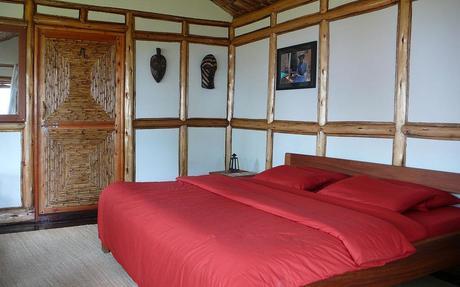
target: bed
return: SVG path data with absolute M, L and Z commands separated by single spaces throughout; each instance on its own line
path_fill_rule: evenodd
M 183 177 L 174 182 L 154 183 L 117 183 L 104 190 L 99 201 L 98 228 L 103 250 L 110 251 L 139 286 L 371 286 L 389 286 L 419 277 L 460 263 L 460 209 L 451 206 L 431 217 L 428 212 L 408 210 L 402 213 L 331 198 L 324 191 L 329 188 L 317 184 L 318 194 L 276 184 L 264 184 L 255 179 L 237 179 L 216 175 L 197 177 Z M 460 174 L 441 172 L 303 155 L 286 154 L 285 165 L 301 168 L 315 168 L 348 176 L 366 174 L 376 178 L 403 180 L 460 194 Z M 336 179 L 338 183 L 348 179 Z

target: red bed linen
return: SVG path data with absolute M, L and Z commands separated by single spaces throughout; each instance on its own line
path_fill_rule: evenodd
M 429 235 L 424 225 L 404 215 L 397 212 L 376 206 L 370 205 L 348 200 L 341 199 L 309 191 L 306 191 L 290 188 L 280 185 L 270 183 L 262 182 L 252 178 L 245 178 L 242 180 L 250 181 L 255 183 L 287 192 L 314 199 L 357 211 L 371 216 L 379 218 L 394 225 L 411 242 L 414 242 L 422 240 L 428 237 Z
M 460 231 L 460 208 L 452 207 L 444 207 L 440 208 L 427 211 L 412 211 L 405 213 L 406 216 L 418 222 L 424 226 L 427 230 L 430 237 L 432 237 Z
M 98 219 L 99 237 L 134 280 L 142 286 L 300 286 L 339 274 L 385 263 L 411 254 L 414 250 L 401 233 L 391 225 L 379 219 L 350 210 L 285 192 L 267 188 L 253 183 L 235 184 L 245 182 L 220 176 L 207 176 L 198 178 L 182 178 L 180 182 L 156 183 L 121 183 L 113 184 L 103 191 L 100 198 Z M 276 198 L 271 200 L 267 193 Z M 301 206 L 307 211 L 302 213 Z

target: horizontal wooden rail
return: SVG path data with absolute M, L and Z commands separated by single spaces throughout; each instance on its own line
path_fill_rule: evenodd
M 410 137 L 430 138 L 434 139 L 455 140 L 460 140 L 460 124 L 455 124 L 451 123 L 447 124 L 435 123 L 406 123 L 402 128 L 402 132 L 406 135 Z
M 25 124 L 23 123 L 0 123 L 0 132 L 9 131 L 21 131 L 23 128 L 24 130 Z
M 226 127 L 230 124 L 229 123 L 226 119 L 203 118 L 190 118 L 186 120 L 187 126 L 192 127 Z
M 359 136 L 386 137 L 393 137 L 395 133 L 395 124 L 390 122 L 384 122 L 380 123 L 376 122 L 327 122 L 325 126 L 321 129 L 328 135 L 336 135 Z
M 316 13 L 304 16 L 288 21 L 269 27 L 257 30 L 234 38 L 232 44 L 236 46 L 245 44 L 269 37 L 271 33 L 281 34 L 319 24 L 323 20 L 332 21 L 385 8 L 395 4 L 399 1 L 397 0 L 362 0 L 343 5 L 333 9 L 329 10 L 325 13 Z
M 85 29 L 100 30 L 104 30 L 116 32 L 120 32 L 124 33 L 127 29 L 127 27 L 125 24 L 121 24 L 105 22 L 98 22 L 94 21 L 82 23 L 79 19 L 75 19 L 67 17 L 59 16 L 52 16 L 40 14 L 36 14 L 34 17 L 34 22 L 37 24 L 57 26 L 62 26 L 74 28 Z
M 187 21 L 188 23 L 202 25 L 217 26 L 226 27 L 231 26 L 229 22 L 222 21 L 201 19 L 185 17 L 176 16 L 158 13 L 141 11 L 110 7 L 105 7 L 93 5 L 79 4 L 72 3 L 59 1 L 49 0 L 35 0 L 36 5 L 41 5 L 59 8 L 74 9 L 84 9 L 90 11 L 104 12 L 108 13 L 119 14 L 127 14 L 128 12 L 132 12 L 134 16 L 153 19 L 178 22 Z
M 226 119 L 212 118 L 190 118 L 183 121 L 178 118 L 153 118 L 151 119 L 137 119 L 133 121 L 133 127 L 136 129 L 150 129 L 173 128 L 177 128 L 182 126 L 197 127 L 226 127 L 230 124 Z
M 21 27 L 26 27 L 27 25 L 24 20 L 25 19 L 19 18 L 1 17 L 0 18 L 0 25 L 16 26 Z
M 182 17 L 170 15 L 160 14 L 151 12 L 137 11 L 133 11 L 133 15 L 136 17 L 150 19 L 169 21 L 176 22 L 181 22 L 185 21 L 190 24 L 202 25 L 207 26 L 226 27 L 230 27 L 231 23 L 229 22 L 213 20 L 202 19 L 194 18 Z
M 184 35 L 177 33 L 152 32 L 148 31 L 135 31 L 134 36 L 135 40 L 150 40 L 161 41 L 176 42 L 187 41 L 192 43 L 196 43 L 212 45 L 227 46 L 231 43 L 227 38 L 211 37 L 192 35 Z

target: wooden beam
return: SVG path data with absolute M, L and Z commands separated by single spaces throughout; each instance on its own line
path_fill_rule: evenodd
M 186 125 L 182 125 L 179 129 L 179 175 L 182 176 L 187 176 L 188 172 L 188 129 Z
M 154 32 L 146 31 L 135 31 L 135 39 L 140 40 L 153 40 L 158 41 L 177 42 L 186 41 L 194 43 L 221 46 L 228 46 L 230 42 L 229 39 L 217 37 L 212 37 L 192 35 L 187 35 L 187 36 L 177 33 Z
M 229 123 L 226 119 L 210 118 L 190 118 L 186 120 L 186 125 L 190 127 L 222 127 L 220 128 L 226 127 L 230 124 Z
M 68 27 L 81 29 L 98 30 L 110 31 L 124 33 L 125 33 L 128 27 L 124 24 L 108 23 L 96 22 L 87 22 L 83 23 L 78 19 L 74 19 L 66 17 L 44 15 L 40 14 L 36 14 L 34 17 L 35 24 L 56 26 L 63 27 Z
M 290 121 L 280 120 L 276 120 L 271 124 L 271 128 L 272 128 L 274 132 L 278 132 L 294 134 L 305 134 L 312 135 L 317 133 L 320 129 L 318 124 L 313 122 Z
M 162 118 L 160 119 L 135 119 L 133 122 L 133 128 L 138 129 L 153 129 L 172 128 L 178 128 L 183 125 L 185 123 L 178 118 Z
M 188 42 L 185 39 L 188 35 L 189 31 L 189 27 L 187 22 L 183 20 L 182 25 L 182 36 L 185 38 L 181 41 L 180 50 L 180 98 L 179 119 L 183 122 L 187 121 L 188 115 L 188 76 L 189 46 Z M 179 132 L 179 176 L 186 176 L 188 171 L 188 127 L 185 125 L 181 125 Z
M 275 98 L 276 70 L 277 42 L 277 36 L 275 33 L 271 33 L 269 41 L 269 54 L 268 77 L 267 104 L 267 124 L 270 125 L 274 120 Z M 273 155 L 273 132 L 272 128 L 267 130 L 266 153 L 266 161 L 265 168 L 268 169 L 272 167 Z M 276 12 L 272 12 L 270 18 L 270 26 L 273 27 L 276 25 L 277 20 L 277 16 Z
M 319 80 L 317 110 L 317 119 L 318 123 L 321 128 L 317 133 L 316 150 L 316 155 L 321 156 L 325 156 L 326 152 L 327 138 L 322 128 L 326 125 L 327 119 L 328 90 L 329 78 L 329 52 L 330 48 L 329 23 L 326 19 L 320 22 L 319 33 Z M 320 13 L 327 13 L 328 9 L 328 0 L 320 0 Z
M 395 99 L 395 112 L 394 116 L 395 126 L 395 137 L 393 143 L 393 165 L 404 166 L 406 157 L 406 138 L 402 128 L 407 120 L 407 114 L 409 78 L 409 66 L 411 29 L 412 7 L 412 0 L 402 0 L 399 2 L 397 43 L 396 76 Z
M 329 122 L 321 129 L 328 135 L 354 136 L 379 137 L 393 137 L 395 132 L 395 127 L 394 123 L 380 122 Z
M 388 7 L 397 3 L 400 0 L 361 0 L 346 4 L 330 10 L 325 13 L 316 13 L 304 16 L 278 24 L 274 27 L 270 27 L 262 29 L 239 36 L 234 39 L 232 43 L 237 46 L 245 44 L 269 37 L 271 33 L 281 34 L 320 24 L 322 20 L 333 21 L 381 9 Z
M 26 117 L 23 135 L 23 181 L 22 198 L 23 208 L 30 209 L 34 207 L 34 168 L 33 139 L 34 135 L 33 130 L 34 112 L 33 114 L 34 96 L 34 42 L 35 44 L 34 35 L 35 37 L 33 16 L 35 12 L 34 0 L 26 0 L 24 8 L 24 18 L 27 25 L 26 58 Z
M 267 119 L 249 119 L 237 118 L 233 118 L 230 123 L 233 128 L 247 129 L 258 130 L 267 130 L 269 126 L 266 120 Z
M 304 5 L 317 1 L 318 0 L 281 0 L 274 3 L 270 5 L 256 11 L 248 13 L 238 17 L 235 17 L 232 22 L 232 25 L 234 28 L 246 25 L 262 19 L 269 16 L 275 12 L 279 12 L 295 8 L 299 6 Z
M 235 47 L 233 44 L 229 44 L 228 51 L 228 61 L 227 84 L 227 106 L 226 117 L 228 122 L 232 121 L 233 117 L 234 103 L 235 74 Z M 229 124 L 226 129 L 225 146 L 225 167 L 227 168 L 229 165 L 232 152 L 232 128 Z M 234 37 L 234 33 L 235 31 L 233 27 L 229 27 L 228 31 L 229 35 L 229 40 L 232 41 Z
M 0 122 L 0 130 L 1 132 L 10 131 L 22 131 L 25 127 L 25 123 L 14 123 Z
M 124 181 L 134 181 L 134 171 L 135 167 L 134 158 L 134 131 L 133 127 L 134 113 L 134 49 L 135 45 L 133 36 L 134 32 L 134 18 L 132 13 L 128 12 L 126 15 L 126 24 L 128 28 L 125 37 L 125 83 L 124 106 L 124 156 L 125 154 L 124 163 L 125 166 L 124 171 Z
M 134 10 L 118 8 L 102 6 L 79 4 L 60 1 L 50 0 L 35 0 L 36 5 L 41 5 L 55 7 L 59 8 L 76 9 L 81 9 L 83 8 L 90 11 L 94 11 L 110 13 L 125 15 L 129 12 L 133 12 L 133 16 L 138 17 L 154 19 L 179 22 L 186 21 L 193 24 L 214 26 L 227 27 L 231 24 L 228 22 L 222 21 L 201 19 L 185 17 L 176 16 L 165 14 L 150 12 Z
M 401 127 L 401 132 L 405 135 L 409 137 L 426 138 L 432 139 L 449 140 L 460 140 L 460 124 L 451 124 L 429 123 L 407 123 Z

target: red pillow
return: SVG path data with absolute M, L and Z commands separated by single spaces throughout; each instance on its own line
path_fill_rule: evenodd
M 343 199 L 381 207 L 395 211 L 402 212 L 416 205 L 421 202 L 433 197 L 433 192 L 432 188 L 403 182 L 394 180 L 390 180 L 380 179 L 362 175 L 349 178 L 336 183 L 329 186 L 318 192 L 321 194 Z
M 460 198 L 458 198 L 445 191 L 439 190 L 434 189 L 434 196 L 429 199 L 418 204 L 414 207 L 415 210 L 424 211 L 452 205 L 460 204 Z
M 281 165 L 257 174 L 254 178 L 258 180 L 277 184 L 289 187 L 305 190 L 314 190 L 322 187 L 326 185 L 348 177 L 348 175 L 314 168 L 304 167 L 296 167 L 285 165 Z

